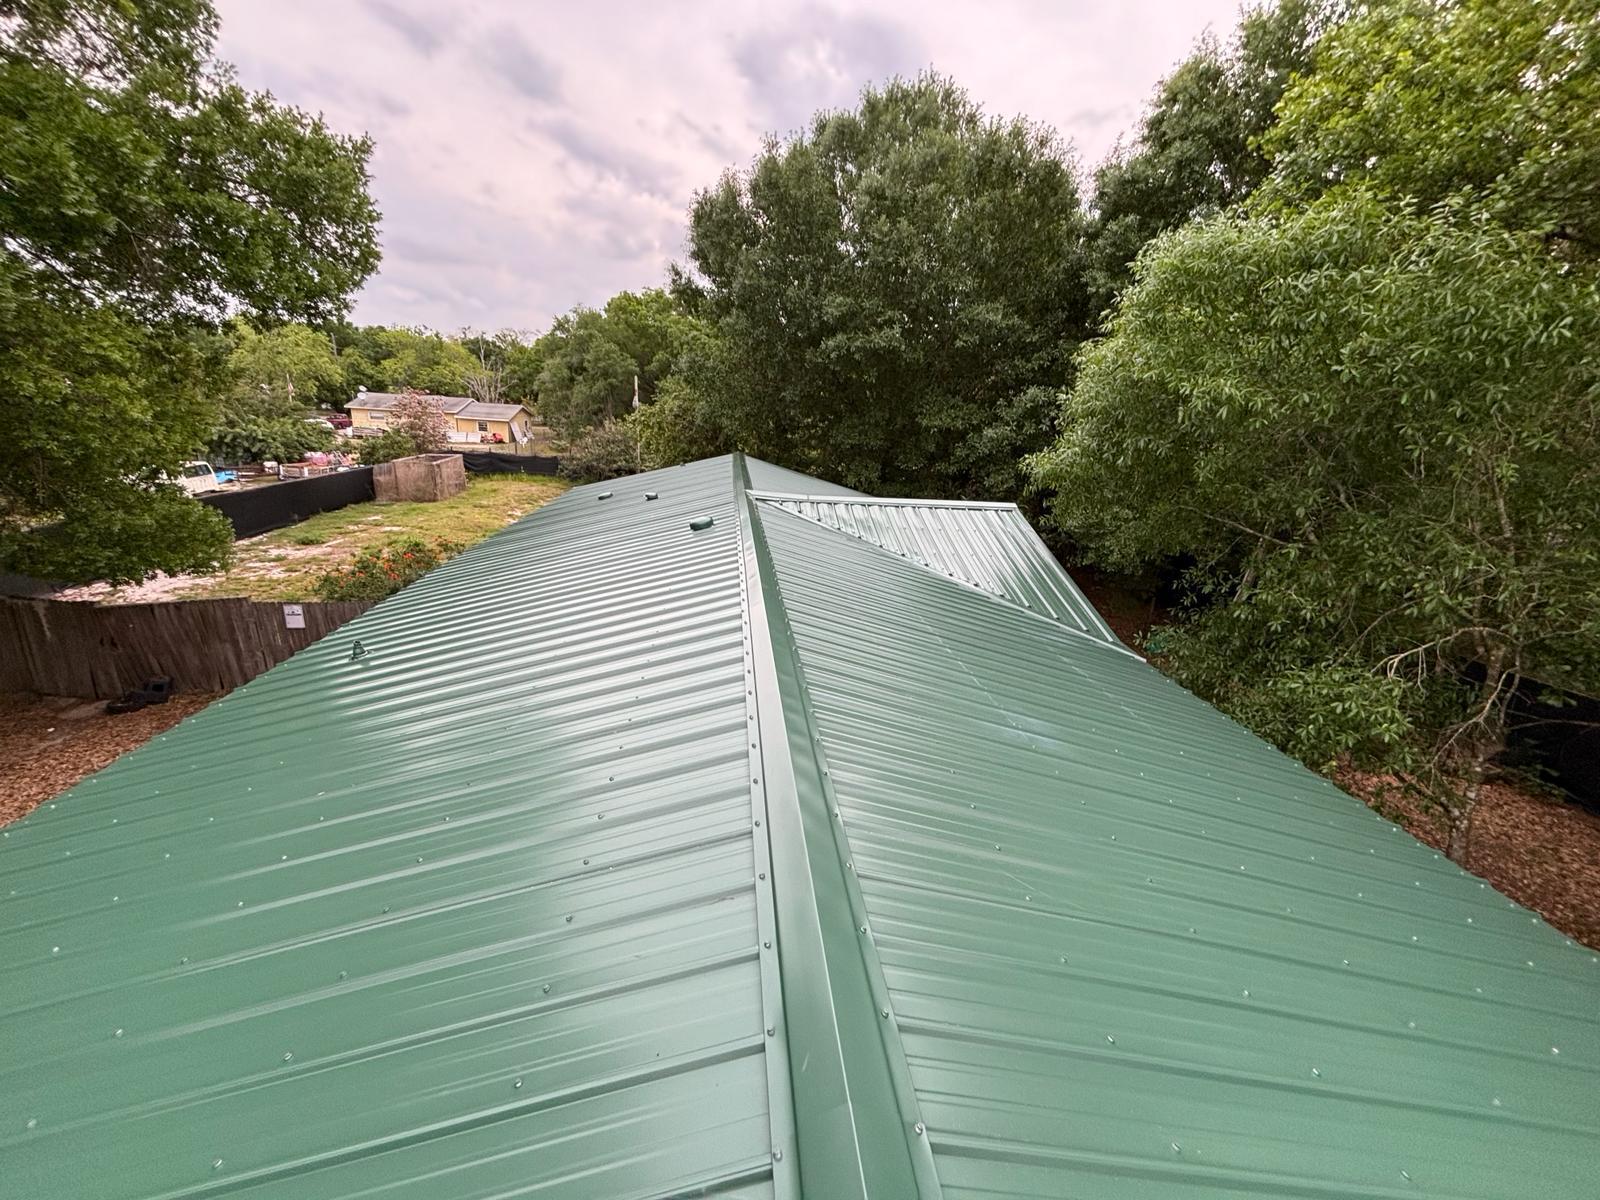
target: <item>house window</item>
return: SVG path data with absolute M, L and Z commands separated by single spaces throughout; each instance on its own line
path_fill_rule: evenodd
M 386 413 L 382 411 L 375 411 L 370 413 L 370 420 L 374 423 L 384 423 L 386 420 Z
M 477 421 L 477 430 L 480 432 L 488 432 L 489 426 L 487 421 Z

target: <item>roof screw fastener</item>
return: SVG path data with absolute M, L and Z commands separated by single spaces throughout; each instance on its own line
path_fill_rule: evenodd
M 523 1086 L 523 1080 L 519 1077 L 514 1080 L 513 1085 L 513 1089 L 521 1089 Z
M 351 661 L 357 661 L 367 656 L 370 653 L 360 640 L 357 640 L 352 643 L 350 658 Z
M 710 515 L 704 515 L 690 519 L 689 528 L 693 531 L 700 531 L 712 527 L 714 523 L 714 517 Z
M 766 1026 L 766 1036 L 770 1037 L 774 1036 L 775 1032 L 775 1026 Z
M 658 499 L 658 493 L 652 491 L 644 493 L 644 500 L 648 502 Z
M 613 494 L 611 491 L 600 492 L 597 498 L 603 500 L 611 498 Z
M 922 1136 L 926 1134 L 926 1128 L 925 1124 L 921 1122 L 917 1122 L 914 1126 L 914 1130 L 918 1136 Z

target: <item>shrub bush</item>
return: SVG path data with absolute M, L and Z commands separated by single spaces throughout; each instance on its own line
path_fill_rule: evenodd
M 357 447 L 361 465 L 370 466 L 417 454 L 418 450 L 410 436 L 400 430 L 391 428 L 376 436 L 362 439 Z
M 561 475 L 583 482 L 592 482 L 636 474 L 641 468 L 641 450 L 637 433 L 631 422 L 626 420 L 609 420 L 600 425 L 585 431 L 569 442 L 562 450 Z
M 316 592 L 322 600 L 380 600 L 396 592 L 463 549 L 462 543 L 438 537 L 430 543 L 413 537 L 364 550 L 348 565 L 325 572 L 317 581 Z

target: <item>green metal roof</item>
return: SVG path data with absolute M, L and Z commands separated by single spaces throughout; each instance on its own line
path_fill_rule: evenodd
M 844 532 L 840 490 L 737 456 L 573 490 L 4 832 L 0 875 L 0 1194 L 34 1197 L 959 1197 L 1592 1197 L 1599 1150 L 1600 962 L 1200 702 L 1116 644 L 1019 598 L 1015 561 L 985 563 L 981 540 L 925 522 L 916 555 L 884 547 L 900 526 Z M 1023 577 L 1070 601 L 1078 592 L 1031 558 Z

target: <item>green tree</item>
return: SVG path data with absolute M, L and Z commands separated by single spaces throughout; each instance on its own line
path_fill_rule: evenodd
M 1278 4 L 1246 10 L 1233 41 L 1225 47 L 1207 34 L 1192 54 L 1161 82 L 1131 146 L 1119 146 L 1096 171 L 1093 221 L 1089 233 L 1090 277 L 1096 311 L 1104 309 L 1129 281 L 1132 262 L 1145 242 L 1198 216 L 1219 212 L 1244 201 L 1267 177 L 1271 164 L 1258 142 L 1275 121 L 1275 108 L 1292 76 L 1309 72 L 1317 39 L 1338 21 L 1344 8 L 1335 0 L 1283 0 Z
M 1591 0 L 1376 0 L 1335 31 L 1319 51 L 1317 71 L 1295 82 L 1282 99 L 1279 122 L 1263 140 L 1275 162 L 1275 177 L 1262 198 L 1280 205 L 1300 205 L 1330 189 L 1351 185 L 1428 204 L 1450 197 L 1481 206 L 1511 228 L 1534 231 L 1577 257 L 1600 254 L 1600 8 Z
M 324 405 L 331 407 L 345 404 L 345 372 L 327 335 L 304 324 L 290 323 L 260 333 L 242 322 L 235 322 L 226 367 L 231 391 L 245 398 L 269 397 L 301 412 Z
M 807 132 L 784 142 L 770 141 L 748 172 L 727 175 L 693 202 L 689 242 L 693 276 L 679 272 L 677 290 L 712 323 L 727 351 L 692 355 L 687 374 L 701 424 L 723 428 L 730 442 L 787 465 L 873 491 L 1005 496 L 1020 487 L 1019 455 L 1046 446 L 1055 428 L 1056 392 L 1089 322 L 1082 261 L 1083 216 L 1069 153 L 1052 131 L 1023 121 L 989 119 L 955 84 L 932 75 L 866 90 L 856 111 L 819 114 Z
M 672 372 L 690 342 L 702 332 L 699 323 L 687 315 L 673 297 L 658 288 L 639 293 L 623 292 L 611 298 L 602 310 L 580 307 L 558 318 L 551 329 L 532 348 L 539 361 L 535 400 L 542 418 L 565 437 L 575 438 L 584 430 L 631 412 L 636 378 L 641 405 L 651 403 L 659 383 Z
M 456 339 L 477 364 L 466 378 L 467 393 L 477 400 L 488 403 L 526 403 L 532 399 L 534 392 L 529 360 L 534 356 L 523 334 L 507 329 L 491 334 L 465 329 Z
M 366 191 L 369 141 L 335 135 L 320 120 L 238 87 L 228 69 L 210 61 L 217 16 L 205 0 L 88 0 L 74 4 L 41 1 L 0 5 L 0 305 L 0 563 L 8 569 L 67 579 L 137 579 L 154 570 L 210 569 L 225 558 L 230 542 L 226 521 L 160 481 L 205 443 L 212 424 L 203 333 L 234 312 L 266 323 L 333 316 L 377 264 L 376 214 Z
M 379 328 L 369 331 L 376 352 L 377 372 L 384 390 L 398 392 L 410 389 L 429 394 L 460 396 L 467 394 L 468 381 L 480 368 L 477 359 L 459 343 L 430 330 L 419 328 Z
M 1279 219 L 1215 218 L 1160 237 L 1148 247 L 1105 339 L 1086 350 L 1064 411 L 1061 441 L 1031 464 L 1038 483 L 1053 490 L 1052 519 L 1094 560 L 1117 569 L 1187 561 L 1191 586 L 1207 603 L 1158 645 L 1181 679 L 1310 763 L 1323 767 L 1342 752 L 1413 774 L 1449 812 L 1451 857 L 1464 857 L 1479 786 L 1505 739 L 1510 697 L 1523 680 L 1588 691 L 1600 688 L 1600 371 L 1600 281 L 1548 255 L 1538 238 L 1507 232 L 1481 213 L 1396 211 L 1355 193 Z

